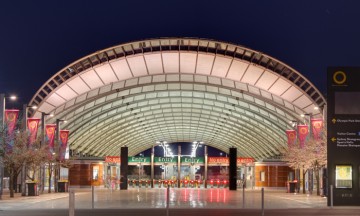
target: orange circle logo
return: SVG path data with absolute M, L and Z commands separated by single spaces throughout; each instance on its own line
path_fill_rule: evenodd
M 333 75 L 333 80 L 336 84 L 341 85 L 345 83 L 347 79 L 347 77 L 345 73 L 346 72 L 340 71 L 336 71 Z

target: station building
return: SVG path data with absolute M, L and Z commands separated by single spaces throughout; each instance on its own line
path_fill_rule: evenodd
M 325 98 L 313 84 L 299 72 L 279 60 L 260 52 L 238 45 L 214 40 L 191 38 L 162 38 L 131 42 L 100 50 L 71 63 L 53 75 L 36 93 L 29 104 L 39 106 L 32 116 L 42 118 L 46 124 L 55 124 L 70 131 L 68 148 L 70 155 L 76 159 L 68 177 L 71 185 L 106 185 L 108 180 L 127 181 L 129 188 L 133 179 L 150 179 L 154 187 L 154 180 L 177 180 L 179 185 L 185 186 L 184 181 L 202 180 L 208 185 L 213 181 L 226 181 L 227 169 L 233 164 L 224 157 L 211 158 L 207 154 L 192 156 L 177 154 L 172 157 L 165 154 L 161 157 L 150 156 L 135 160 L 134 157 L 147 150 L 179 142 L 200 143 L 204 146 L 212 147 L 236 157 L 237 179 L 246 183 L 246 187 L 285 187 L 286 182 L 294 179 L 293 171 L 280 158 L 287 146 L 287 139 L 285 131 L 293 128 L 292 122 L 306 123 L 307 119 L 301 116 L 307 114 L 315 118 L 324 118 L 323 111 L 326 104 Z M 126 148 L 126 159 L 121 164 L 127 164 L 126 172 L 120 169 L 120 151 Z M 175 157 L 174 161 L 161 161 L 170 159 Z M 231 153 L 229 149 L 236 149 Z M 247 158 L 246 162 L 240 162 Z

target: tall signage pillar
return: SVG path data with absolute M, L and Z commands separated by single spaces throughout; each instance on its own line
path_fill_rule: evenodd
M 329 207 L 333 198 L 333 205 L 337 206 L 342 205 L 360 205 L 360 201 L 359 197 L 360 191 L 360 180 L 359 176 L 360 172 L 360 83 L 360 67 L 329 67 L 327 73 L 328 105 L 327 116 L 327 144 L 328 164 L 327 169 L 328 175 L 328 186 L 333 185 L 333 197 L 327 198 Z M 331 192 L 327 193 L 331 196 Z
M 152 146 L 151 153 L 151 188 L 154 188 L 154 146 Z
M 229 189 L 232 190 L 236 190 L 237 188 L 237 148 L 232 147 L 232 148 L 229 149 Z
M 205 149 L 204 150 L 205 169 L 204 174 L 204 188 L 207 188 L 207 184 L 208 168 L 208 150 L 207 146 L 204 146 Z
M 127 190 L 128 188 L 128 152 L 128 147 L 121 147 L 120 158 L 120 189 L 123 190 Z
M 181 147 L 182 146 L 178 145 L 178 166 L 177 164 L 178 168 L 178 175 L 177 179 L 178 181 L 177 180 L 178 188 L 182 187 L 181 186 L 180 182 L 181 178 Z

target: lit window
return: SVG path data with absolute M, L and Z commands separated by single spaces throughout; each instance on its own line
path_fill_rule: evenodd
M 263 182 L 265 181 L 265 171 L 261 171 L 260 174 L 260 181 Z

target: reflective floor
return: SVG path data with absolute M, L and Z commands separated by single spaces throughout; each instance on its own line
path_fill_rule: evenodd
M 261 209 L 261 190 L 245 190 L 244 194 L 242 190 L 231 191 L 227 188 L 212 188 L 208 189 L 188 188 L 176 189 L 178 188 L 170 188 L 169 193 L 169 208 L 175 209 L 188 208 L 206 208 L 210 209 L 214 208 L 229 209 Z M 94 209 L 114 209 L 119 208 L 123 209 L 154 208 L 166 208 L 167 189 L 163 188 L 156 188 L 152 189 L 148 188 L 131 188 L 128 190 L 113 190 L 102 188 L 95 188 L 94 193 Z M 9 195 L 4 195 L 4 199 L 0 201 L 0 210 L 43 209 L 68 209 L 69 205 L 69 193 L 53 193 L 32 197 L 22 197 L 18 195 L 14 200 L 5 197 Z M 264 197 L 264 204 L 266 209 L 308 208 L 326 208 L 326 199 L 316 195 L 290 194 L 283 191 L 267 191 L 265 188 Z M 92 191 L 90 187 L 86 189 L 74 189 L 75 193 L 75 209 L 92 209 Z

